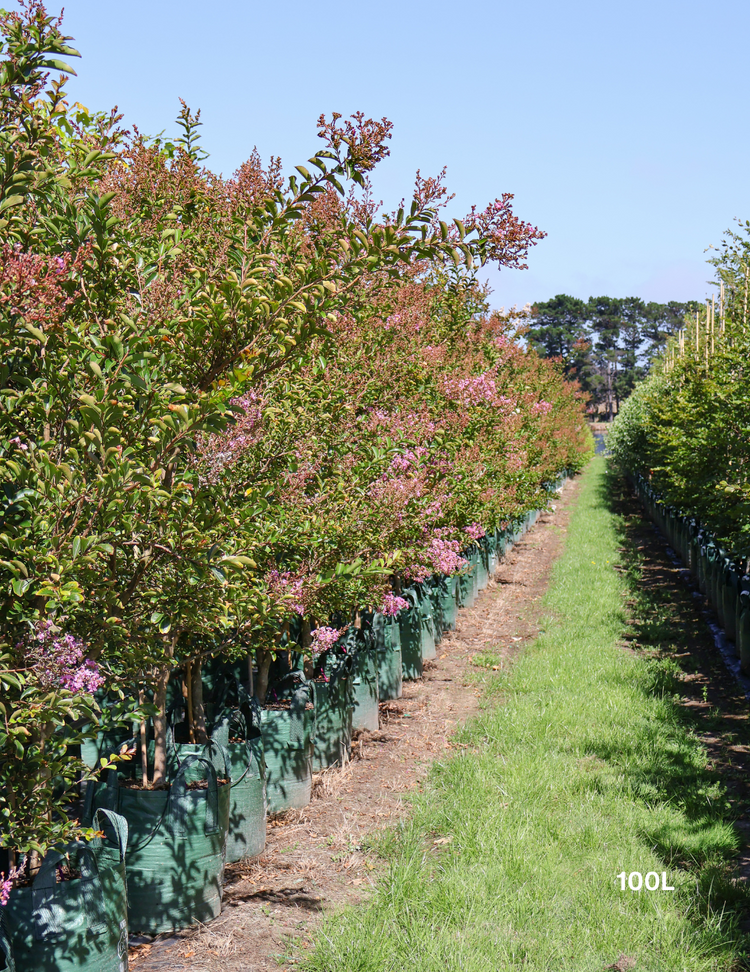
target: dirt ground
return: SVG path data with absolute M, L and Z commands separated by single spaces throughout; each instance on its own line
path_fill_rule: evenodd
M 438 658 L 426 664 L 423 679 L 404 683 L 403 699 L 381 704 L 379 731 L 355 734 L 351 761 L 343 768 L 331 769 L 315 776 L 313 799 L 309 807 L 270 818 L 266 851 L 259 860 L 228 866 L 222 915 L 208 925 L 133 945 L 129 965 L 134 972 L 275 972 L 293 967 L 301 949 L 307 948 L 321 916 L 331 909 L 360 900 L 374 881 L 381 865 L 377 856 L 367 850 L 376 831 L 394 825 L 409 809 L 409 794 L 421 786 L 433 761 L 452 748 L 451 735 L 455 728 L 478 711 L 481 692 L 481 669 L 474 660 L 489 647 L 500 648 L 499 663 L 505 665 L 538 630 L 540 600 L 548 585 L 550 569 L 560 553 L 569 517 L 579 490 L 578 481 L 568 481 L 556 503 L 510 553 L 473 607 L 459 611 L 456 631 L 446 634 L 438 646 Z

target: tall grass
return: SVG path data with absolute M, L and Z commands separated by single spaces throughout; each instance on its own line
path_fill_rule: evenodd
M 546 604 L 549 615 L 546 631 L 506 674 L 488 674 L 489 709 L 459 734 L 460 751 L 435 766 L 427 790 L 417 798 L 410 820 L 383 847 L 390 864 L 369 902 L 328 919 L 306 968 L 320 972 L 383 972 L 407 969 L 422 972 L 483 972 L 512 969 L 585 972 L 611 967 L 666 972 L 743 969 L 743 937 L 736 928 L 749 899 L 726 873 L 737 843 L 720 786 L 712 778 L 702 746 L 686 727 L 660 664 L 622 647 L 628 577 L 618 571 L 618 523 L 607 504 L 604 460 L 596 459 L 587 470 L 562 559 L 556 564 Z M 618 873 L 665 871 L 674 891 L 622 891 Z

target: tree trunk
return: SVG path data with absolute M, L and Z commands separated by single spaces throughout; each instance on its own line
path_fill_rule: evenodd
M 204 744 L 208 742 L 203 694 L 202 666 L 200 661 L 194 661 L 190 667 L 190 680 L 191 690 L 190 694 L 191 710 L 189 718 L 195 743 Z
M 302 624 L 302 634 L 301 639 L 303 649 L 309 649 L 312 643 L 311 628 L 309 620 L 305 620 Z M 305 674 L 308 679 L 312 678 L 314 671 L 314 660 L 309 653 L 305 655 L 304 662 L 304 670 Z
M 155 748 L 153 780 L 152 784 L 154 788 L 164 786 L 167 782 L 167 718 L 166 709 L 167 689 L 170 673 L 170 668 L 161 668 L 158 673 L 155 683 L 154 694 L 154 703 L 158 711 L 153 720 L 154 726 Z
M 141 721 L 139 728 L 139 735 L 142 777 L 143 786 L 149 786 L 148 758 L 147 733 L 147 726 L 146 721 Z M 139 703 L 142 708 L 145 702 L 145 693 L 142 687 L 139 690 Z
M 256 649 L 256 656 L 258 667 L 258 675 L 255 687 L 255 696 L 260 704 L 264 704 L 268 687 L 270 669 L 272 658 L 271 652 L 267 649 L 259 649 Z

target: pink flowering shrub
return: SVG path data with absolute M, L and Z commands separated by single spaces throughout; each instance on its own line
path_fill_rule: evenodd
M 552 412 L 553 406 L 550 402 L 544 401 L 540 401 L 531 407 L 531 413 L 536 416 L 546 415 Z
M 486 530 L 476 523 L 474 523 L 464 528 L 464 532 L 473 540 L 477 540 L 486 535 Z
M 447 398 L 459 402 L 465 406 L 472 406 L 482 403 L 494 403 L 497 397 L 497 388 L 495 379 L 488 371 L 480 375 L 463 378 L 452 377 L 443 379 L 441 383 L 441 389 Z
M 331 648 L 339 639 L 346 629 L 338 629 L 327 626 L 320 626 L 312 631 L 311 635 L 312 641 L 311 646 L 313 655 L 319 654 Z
M 289 571 L 281 573 L 274 568 L 265 576 L 269 591 L 272 595 L 281 609 L 288 607 L 291 611 L 300 616 L 305 614 L 305 577 L 295 576 Z
M 19 867 L 11 867 L 6 877 L 5 872 L 0 872 L 0 906 L 5 906 L 9 899 L 10 893 L 15 882 L 22 874 L 24 869 L 23 865 Z
M 18 648 L 25 648 L 27 666 L 33 668 L 41 685 L 46 688 L 58 686 L 75 694 L 87 694 L 92 695 L 106 682 L 97 663 L 85 657 L 87 646 L 70 634 L 64 634 L 49 620 L 37 623 L 35 632 L 27 642 Z
M 380 613 L 387 617 L 393 617 L 403 610 L 408 609 L 409 603 L 406 599 L 392 593 L 388 593 L 384 595 L 383 602 L 380 608 Z

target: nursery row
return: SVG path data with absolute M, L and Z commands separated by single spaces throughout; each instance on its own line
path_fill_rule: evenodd
M 312 774 L 347 761 L 353 730 L 378 729 L 378 702 L 401 697 L 402 680 L 421 677 L 423 662 L 436 656 L 436 646 L 445 632 L 454 628 L 458 607 L 470 606 L 493 574 L 499 560 L 536 519 L 536 511 L 510 529 L 483 538 L 466 551 L 469 566 L 459 575 L 437 576 L 403 591 L 403 604 L 395 614 L 364 616 L 320 656 L 312 677 L 279 664 L 263 709 L 251 695 L 253 671 L 249 666 L 215 665 L 204 673 L 210 738 L 206 744 L 190 743 L 181 693 L 172 701 L 168 753 L 169 789 L 142 789 L 137 735 L 129 740 L 125 728 L 84 743 L 82 756 L 94 769 L 113 749 L 128 757 L 86 785 L 83 816 L 101 835 L 93 840 L 47 853 L 30 887 L 13 889 L 3 910 L 7 970 L 47 972 L 125 969 L 128 933 L 159 933 L 210 920 L 220 913 L 224 864 L 257 856 L 265 847 L 266 814 L 304 806 L 311 800 Z M 57 883 L 55 874 L 61 866 L 71 869 L 67 881 Z
M 607 440 L 612 456 L 622 471 L 633 477 L 644 503 L 707 597 L 730 641 L 734 642 L 744 671 L 750 674 L 750 451 L 747 432 L 750 427 L 750 401 L 746 376 L 750 339 L 747 324 L 747 269 L 750 246 L 746 238 L 729 232 L 719 256 L 712 261 L 718 270 L 719 300 L 707 302 L 705 309 L 687 317 L 649 378 L 637 386 L 618 416 Z
M 634 480 L 637 492 L 649 513 L 692 574 L 701 593 L 708 599 L 728 639 L 734 643 L 742 671 L 750 676 L 750 574 L 747 570 L 747 560 L 732 555 L 721 543 L 717 535 L 706 528 L 695 518 L 685 514 L 662 499 L 642 476 L 636 476 Z
M 717 257 L 711 261 L 716 266 L 718 297 L 696 313 L 685 316 L 684 327 L 672 337 L 666 350 L 646 380 L 638 384 L 615 421 L 608 443 L 613 457 L 623 471 L 641 474 L 666 503 L 699 522 L 742 567 L 750 555 L 750 396 L 747 383 L 750 339 L 748 324 L 748 266 L 750 262 L 750 238 L 745 234 L 728 233 Z
M 47 897 L 97 867 L 85 851 L 77 871 L 65 846 L 69 841 L 96 840 L 101 817 L 87 826 L 77 808 L 82 783 L 127 780 L 116 792 L 143 809 L 140 836 L 148 847 L 167 807 L 210 800 L 207 828 L 217 834 L 223 779 L 234 778 L 252 727 L 272 739 L 272 712 L 317 705 L 288 691 L 316 683 L 319 712 L 329 664 L 347 639 L 375 638 L 373 617 L 425 611 L 429 578 L 464 576 L 472 557 L 544 505 L 559 471 L 580 469 L 592 449 L 579 390 L 523 343 L 524 312 L 492 312 L 478 274 L 487 262 L 518 268 L 542 233 L 513 215 L 510 194 L 449 223 L 439 217 L 451 199 L 442 179 L 417 176 L 410 202 L 383 214 L 371 196 L 370 177 L 389 150 L 391 124 L 362 117 L 319 119 L 320 150 L 286 179 L 277 160 L 264 167 L 256 153 L 229 179 L 205 168 L 197 115 L 183 104 L 175 141 L 127 132 L 117 116 L 67 103 L 62 81 L 49 78 L 77 53 L 38 0 L 30 0 L 15 13 L 0 12 L 0 801 L 0 901 L 12 912 L 15 896 Z M 202 754 L 178 778 L 175 746 L 207 746 L 226 704 L 241 708 L 246 731 L 232 723 L 221 730 L 228 761 L 199 793 L 192 778 Z M 297 748 L 308 738 L 303 715 L 289 729 Z M 188 885 L 193 866 L 186 864 L 174 885 Z M 419 674 L 407 651 L 407 675 Z M 36 934 L 48 919 L 37 911 Z M 99 764 L 89 757 L 100 740 Z

